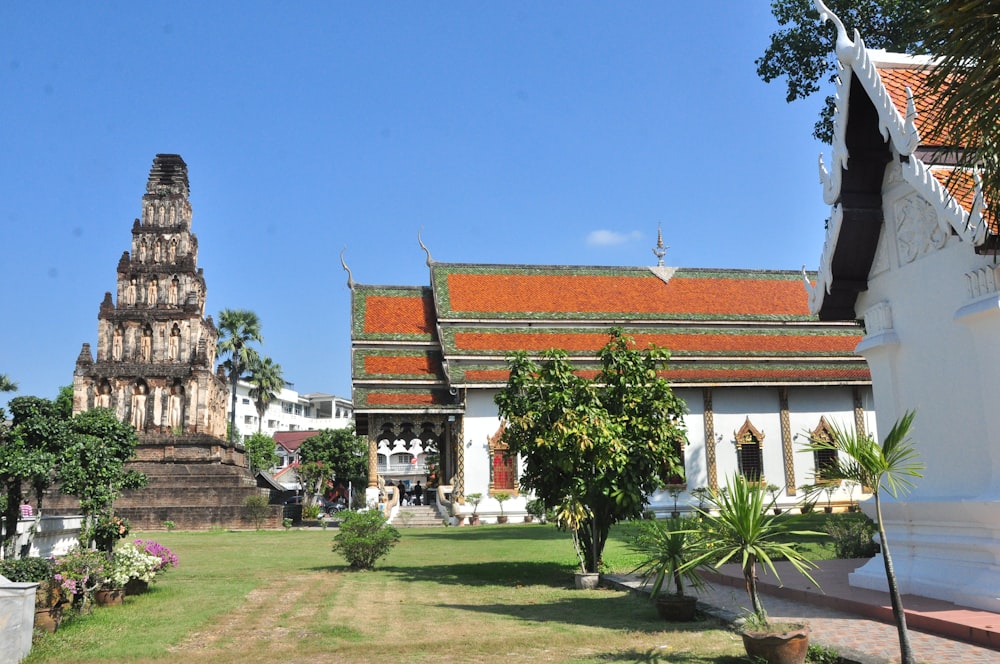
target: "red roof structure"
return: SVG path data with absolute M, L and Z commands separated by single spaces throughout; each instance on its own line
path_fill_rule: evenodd
M 748 385 L 870 385 L 870 376 L 864 360 L 853 352 L 863 333 L 856 323 L 823 323 L 810 313 L 802 273 L 789 271 L 670 268 L 452 264 L 429 261 L 431 287 L 394 287 L 353 285 L 353 377 L 355 413 L 361 416 L 387 411 L 421 413 L 463 412 L 462 391 L 469 388 L 499 387 L 507 381 L 507 359 L 515 350 L 537 357 L 549 349 L 565 350 L 581 375 L 597 374 L 599 350 L 606 344 L 611 327 L 622 327 L 640 347 L 659 346 L 671 351 L 671 362 L 664 375 L 677 385 L 698 386 Z

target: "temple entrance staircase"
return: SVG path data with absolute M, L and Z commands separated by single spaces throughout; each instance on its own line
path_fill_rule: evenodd
M 438 512 L 436 506 L 421 505 L 419 506 L 408 506 L 400 507 L 397 514 L 392 521 L 392 525 L 398 528 L 409 527 L 439 527 L 443 526 L 442 518 Z

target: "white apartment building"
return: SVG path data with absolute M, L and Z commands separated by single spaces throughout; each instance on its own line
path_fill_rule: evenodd
M 270 403 L 262 418 L 260 418 L 253 400 L 250 396 L 251 383 L 240 380 L 237 386 L 236 425 L 242 440 L 257 432 L 271 436 L 280 431 L 299 431 L 343 428 L 353 426 L 353 405 L 351 400 L 320 392 L 300 394 L 289 387 L 283 388 L 277 398 Z M 231 392 L 227 399 L 227 423 L 229 419 L 232 397 Z

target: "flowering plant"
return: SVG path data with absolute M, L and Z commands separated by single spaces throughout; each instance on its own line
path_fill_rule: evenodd
M 117 540 L 125 538 L 129 534 L 130 525 L 127 519 L 110 514 L 99 516 L 93 526 L 93 538 L 98 549 L 111 553 Z
M 152 540 L 148 540 L 136 539 L 134 543 L 137 548 L 144 553 L 150 555 L 155 556 L 160 559 L 160 563 L 155 572 L 163 571 L 167 566 L 176 567 L 178 563 L 178 557 L 167 547 Z
M 107 588 L 118 589 L 123 588 L 132 578 L 147 582 L 151 581 L 162 562 L 159 557 L 145 553 L 133 544 L 126 544 L 117 549 L 111 554 L 109 564 L 106 568 L 102 580 L 102 585 Z
M 59 588 L 75 601 L 82 601 L 84 597 L 100 586 L 108 561 L 102 553 L 78 548 L 74 548 L 66 554 L 55 559 L 53 579 L 53 586 Z

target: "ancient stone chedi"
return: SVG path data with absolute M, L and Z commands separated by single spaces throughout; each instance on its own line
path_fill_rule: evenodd
M 192 209 L 190 204 L 187 166 L 179 155 L 160 154 L 155 157 L 142 200 L 142 218 L 133 222 L 131 251 L 125 251 L 118 264 L 116 296 L 106 293 L 99 310 L 96 361 L 89 343 L 84 343 L 74 371 L 74 413 L 100 407 L 112 409 L 119 419 L 135 426 L 139 439 L 136 467 L 151 479 L 146 489 L 127 493 L 115 506 L 148 527 L 158 527 L 164 520 L 185 521 L 180 508 L 197 507 L 186 526 L 211 525 L 237 518 L 247 491 L 255 492 L 242 450 L 226 441 L 225 407 L 227 392 L 225 378 L 214 371 L 217 331 L 211 317 L 205 317 L 206 287 L 202 269 L 197 266 L 198 239 L 191 231 Z M 238 490 L 232 495 L 225 495 L 224 484 Z M 204 508 L 212 508 L 213 515 L 205 519 Z

